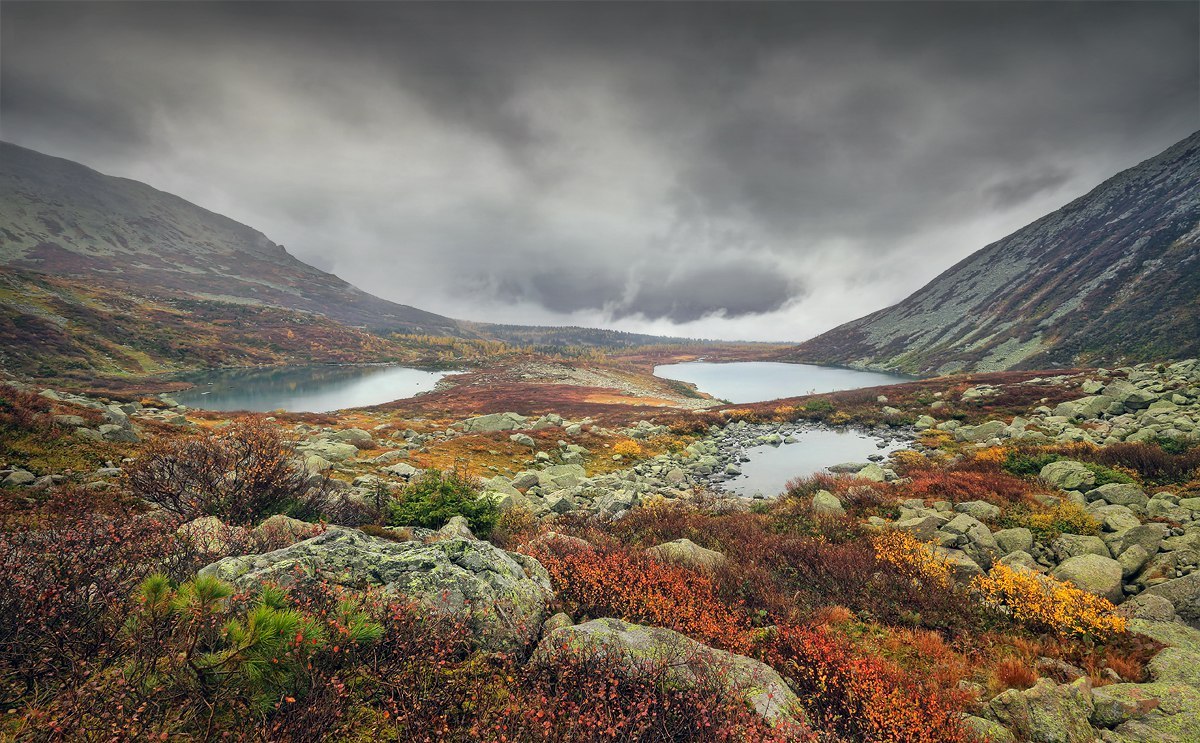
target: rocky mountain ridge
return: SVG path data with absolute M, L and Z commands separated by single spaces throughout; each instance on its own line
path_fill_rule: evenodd
M 375 297 L 330 274 L 303 263 L 255 229 L 137 181 L 108 176 L 71 161 L 38 153 L 9 143 L 0 143 L 0 265 L 55 275 L 86 278 L 99 282 L 121 282 L 152 291 L 234 303 L 272 306 L 321 314 L 341 323 L 378 330 L 462 335 L 456 320 Z
M 784 353 L 782 359 L 933 375 L 957 372 L 1068 367 L 1184 358 L 1200 354 L 1200 131 L 1150 159 L 1111 178 L 1077 200 L 969 256 L 900 303 L 835 328 Z

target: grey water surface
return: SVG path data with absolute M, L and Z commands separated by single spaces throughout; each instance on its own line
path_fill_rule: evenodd
M 178 402 L 191 407 L 221 411 L 242 410 L 260 412 L 283 410 L 291 412 L 321 412 L 380 404 L 430 391 L 441 378 L 453 372 L 427 370 L 397 366 L 318 365 L 277 367 L 266 369 L 227 369 L 186 376 L 195 387 L 172 395 Z
M 654 371 L 656 376 L 693 383 L 703 392 L 732 403 L 744 403 L 766 401 L 780 398 L 902 383 L 912 380 L 908 377 L 884 373 L 815 365 L 772 362 L 743 362 L 717 363 L 698 361 L 657 366 Z

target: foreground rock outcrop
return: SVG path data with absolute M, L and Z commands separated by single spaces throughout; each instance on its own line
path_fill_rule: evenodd
M 407 596 L 432 609 L 465 619 L 483 649 L 520 653 L 537 639 L 552 595 L 548 573 L 534 558 L 502 550 L 489 543 L 459 536 L 425 544 L 419 541 L 392 541 L 351 529 L 333 528 L 321 535 L 269 553 L 225 558 L 202 569 L 200 575 L 216 577 L 244 589 L 265 583 L 290 584 L 307 577 L 353 588 L 380 587 L 386 592 Z

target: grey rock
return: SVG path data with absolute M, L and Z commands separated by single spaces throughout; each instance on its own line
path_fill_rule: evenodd
M 1000 508 L 990 503 L 980 500 L 959 503 L 954 506 L 954 510 L 960 513 L 964 513 L 980 521 L 995 519 L 999 517 L 1001 513 Z
M 1088 491 L 1086 495 L 1089 501 L 1101 499 L 1115 505 L 1144 507 L 1150 498 L 1137 485 L 1114 483 L 1110 483 Z
M 828 491 L 824 490 L 820 490 L 812 497 L 812 508 L 814 513 L 822 515 L 841 516 L 845 516 L 845 510 L 840 500 L 834 495 Z
M 477 433 L 519 429 L 523 427 L 528 419 L 523 416 L 509 412 L 479 416 L 462 421 L 461 426 L 463 431 L 467 433 Z
M 384 591 L 408 596 L 437 611 L 464 618 L 481 647 L 491 650 L 520 651 L 534 641 L 539 633 L 551 595 L 549 576 L 535 559 L 502 550 L 486 542 L 456 537 L 426 544 L 412 541 L 398 542 L 370 536 L 356 530 L 331 528 L 324 534 L 266 554 L 225 558 L 202 569 L 199 574 L 225 580 L 240 588 L 249 588 L 268 582 L 290 585 L 301 575 L 348 587 L 381 586 Z
M 1098 555 L 1106 558 L 1111 557 L 1110 551 L 1104 540 L 1096 536 L 1064 533 L 1054 539 L 1051 544 L 1051 548 L 1059 562 L 1064 561 L 1070 558 L 1082 555 Z
M 35 475 L 23 469 L 15 469 L 3 479 L 3 486 L 25 486 L 32 485 L 37 479 Z
M 723 566 L 727 560 L 723 553 L 701 547 L 687 538 L 683 538 L 669 542 L 666 542 L 647 549 L 646 552 L 657 559 L 693 568 L 712 570 Z
M 1095 475 L 1081 463 L 1069 460 L 1063 460 L 1046 464 L 1039 473 L 1041 479 L 1054 486 L 1064 490 L 1085 490 L 1095 484 Z
M 1021 527 L 999 530 L 992 535 L 1002 554 L 1007 554 L 1018 551 L 1029 552 L 1033 544 L 1033 534 L 1029 529 Z
M 1085 554 L 1069 558 L 1052 571 L 1052 576 L 1057 579 L 1070 582 L 1082 590 L 1105 598 L 1117 604 L 1123 597 L 1122 586 L 1122 565 L 1111 558 L 1093 554 Z
M 1035 743 L 1094 743 L 1096 736 L 1089 720 L 1095 710 L 1090 680 L 1085 677 L 1069 684 L 1059 685 L 1047 678 L 1040 679 L 1032 688 L 1022 691 L 1010 689 L 996 696 L 989 702 L 987 714 L 1022 739 Z
M 1193 622 L 1200 622 L 1200 572 L 1194 572 L 1188 575 L 1163 582 L 1148 588 L 1143 593 L 1159 596 L 1171 602 L 1177 614 L 1186 621 Z
M 565 654 L 597 655 L 617 660 L 627 674 L 638 675 L 658 671 L 666 672 L 670 685 L 683 689 L 691 688 L 701 683 L 717 683 L 724 687 L 727 694 L 739 696 L 757 713 L 773 725 L 797 724 L 800 720 L 794 714 L 799 710 L 798 699 L 778 673 L 765 664 L 750 658 L 714 649 L 669 629 L 632 624 L 620 620 L 606 618 L 568 627 L 561 627 L 546 635 L 539 644 L 531 660 L 534 664 L 554 664 Z

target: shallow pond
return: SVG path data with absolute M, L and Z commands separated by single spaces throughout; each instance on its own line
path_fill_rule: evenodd
M 773 497 L 783 492 L 789 480 L 826 471 L 827 467 L 849 462 L 868 462 L 871 455 L 883 455 L 906 446 L 906 442 L 899 440 L 886 441 L 878 437 L 852 430 L 810 429 L 792 433 L 795 443 L 778 445 L 759 445 L 742 450 L 742 456 L 750 460 L 739 464 L 742 474 L 722 482 L 724 489 L 746 496 L 754 496 L 759 493 L 767 497 Z
M 772 400 L 781 398 L 909 382 L 911 378 L 884 373 L 815 365 L 772 362 L 745 362 L 715 363 L 700 361 L 657 366 L 654 371 L 655 376 L 693 383 L 702 391 L 720 399 L 739 404 Z
M 197 386 L 172 396 L 179 402 L 190 407 L 222 411 L 240 410 L 262 412 L 277 410 L 293 412 L 321 412 L 380 404 L 430 391 L 439 379 L 453 372 L 427 370 L 394 366 L 346 366 L 321 365 L 280 367 L 265 369 L 229 369 L 187 376 L 185 380 Z

